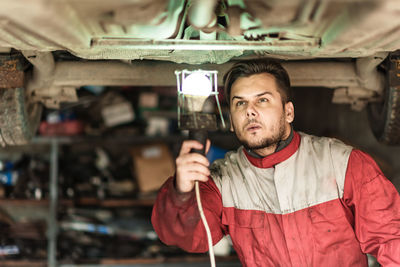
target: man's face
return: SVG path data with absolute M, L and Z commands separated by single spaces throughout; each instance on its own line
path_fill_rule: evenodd
M 294 118 L 294 110 L 292 102 L 288 102 L 284 106 L 273 75 L 266 73 L 261 73 L 239 78 L 233 83 L 231 90 L 230 102 L 231 130 L 235 132 L 239 140 L 248 148 L 256 151 L 268 148 L 274 148 L 279 141 L 288 137 L 290 133 L 290 124 Z

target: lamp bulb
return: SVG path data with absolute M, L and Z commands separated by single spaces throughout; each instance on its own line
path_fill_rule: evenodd
M 210 79 L 204 73 L 200 72 L 194 72 L 189 75 L 183 79 L 182 84 L 182 93 L 185 95 L 199 96 L 203 96 L 208 97 L 212 92 L 212 83 Z

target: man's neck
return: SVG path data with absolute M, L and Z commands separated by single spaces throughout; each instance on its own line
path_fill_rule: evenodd
M 267 148 L 265 148 L 257 150 L 252 150 L 248 149 L 247 151 L 249 154 L 250 155 L 256 158 L 262 158 L 274 153 L 275 153 L 283 149 L 289 145 L 292 140 L 294 135 L 293 129 L 290 125 L 290 133 L 288 137 L 284 139 L 283 139 L 276 144 Z

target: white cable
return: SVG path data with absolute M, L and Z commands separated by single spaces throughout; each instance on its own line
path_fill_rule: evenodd
M 205 228 L 207 236 L 209 249 L 209 252 L 211 267 L 215 267 L 215 259 L 213 247 L 212 240 L 211 232 L 209 227 L 205 216 L 204 213 L 201 202 L 199 186 L 199 182 L 197 181 L 195 181 L 195 189 L 197 202 L 200 215 L 200 216 Z

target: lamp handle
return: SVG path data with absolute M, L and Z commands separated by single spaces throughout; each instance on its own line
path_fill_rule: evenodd
M 207 141 L 208 134 L 207 130 L 202 129 L 198 129 L 196 130 L 190 130 L 189 133 L 189 140 L 195 140 L 203 144 L 203 148 L 201 149 L 192 149 L 191 152 L 198 153 L 204 155 L 205 155 L 206 143 L 206 139 Z

